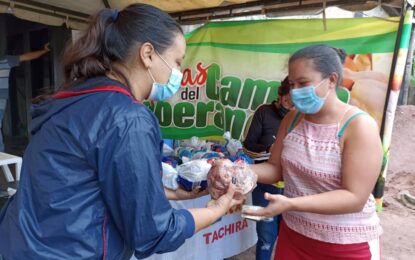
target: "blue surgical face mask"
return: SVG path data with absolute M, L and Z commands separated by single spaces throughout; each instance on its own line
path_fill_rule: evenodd
M 306 114 L 313 114 L 318 113 L 321 109 L 329 93 L 329 90 L 323 99 L 316 94 L 316 89 L 327 79 L 325 79 L 315 86 L 311 85 L 303 88 L 293 89 L 290 91 L 291 99 L 294 105 L 299 112 Z
M 183 75 L 180 71 L 176 69 L 171 67 L 156 51 L 157 54 L 171 70 L 171 73 L 169 79 L 167 83 L 157 83 L 149 69 L 148 71 L 153 81 L 152 88 L 149 96 L 148 99 L 156 101 L 162 101 L 170 99 L 170 98 L 176 94 L 176 93 L 180 88 Z

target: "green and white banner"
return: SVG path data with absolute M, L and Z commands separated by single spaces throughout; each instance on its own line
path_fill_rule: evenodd
M 187 35 L 187 50 L 183 70 L 184 76 L 180 90 L 170 101 L 149 104 L 150 109 L 157 115 L 165 138 L 184 139 L 192 137 L 220 136 L 226 131 L 230 131 L 233 138 L 243 139 L 253 113 L 262 104 L 275 100 L 280 82 L 287 74 L 287 62 L 290 55 L 297 50 L 308 45 L 322 43 L 339 48 L 344 48 L 349 55 L 345 64 L 346 71 L 344 84 L 351 92 L 352 102 L 368 112 L 381 124 L 387 90 L 387 85 L 398 26 L 398 18 L 392 18 L 388 21 L 372 18 L 355 18 L 353 19 L 327 19 L 327 31 L 324 31 L 322 19 L 292 20 L 270 20 L 209 23 Z
M 195 136 L 212 138 L 216 136 L 222 136 L 225 131 L 230 131 L 233 138 L 243 140 L 254 112 L 260 105 L 275 100 L 280 82 L 287 74 L 287 62 L 291 54 L 306 46 L 314 44 L 326 44 L 333 47 L 345 49 L 348 55 L 344 64 L 344 78 L 342 85 L 351 95 L 350 103 L 359 107 L 371 115 L 383 130 L 384 163 L 374 192 L 380 210 L 387 167 L 394 114 L 402 80 L 410 36 L 413 11 L 407 11 L 401 33 L 398 37 L 399 17 L 385 19 L 371 18 L 331 19 L 326 20 L 327 30 L 324 30 L 323 19 L 270 20 L 219 22 L 209 23 L 187 35 L 187 50 L 183 70 L 184 75 L 181 88 L 177 94 L 167 102 L 146 103 L 158 118 L 165 138 L 186 139 Z M 401 39 L 396 58 L 393 80 L 388 88 L 394 50 L 397 37 Z M 388 102 L 385 109 L 387 96 Z

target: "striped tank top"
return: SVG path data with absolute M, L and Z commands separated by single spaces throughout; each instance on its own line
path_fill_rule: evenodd
M 340 189 L 342 176 L 341 169 L 342 164 L 341 157 L 340 139 L 344 130 L 354 117 L 365 113 L 359 112 L 349 117 L 340 130 L 340 123 L 328 124 L 316 124 L 301 118 L 296 128 L 292 128 L 299 114 L 297 114 L 283 142 L 281 161 L 285 186 L 284 195 L 291 198 L 317 194 Z M 377 215 L 374 197 L 371 194 L 362 211 L 357 213 L 327 215 L 305 212 L 290 211 L 283 213 L 283 218 L 289 228 L 307 237 L 321 241 L 338 244 L 349 244 L 367 242 L 379 238 L 382 232 L 379 219 Z

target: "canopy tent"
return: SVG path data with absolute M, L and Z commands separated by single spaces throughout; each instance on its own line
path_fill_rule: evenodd
M 303 12 L 309 10 L 317 10 L 325 7 L 336 6 L 349 10 L 365 10 L 373 8 L 379 4 L 387 8 L 400 8 L 402 4 L 402 0 L 378 0 L 374 1 L 360 0 L 263 0 L 259 1 L 253 0 L 177 0 L 173 1 L 165 0 L 79 0 L 75 1 L 71 0 L 0 0 L 0 13 L 9 13 L 14 15 L 19 18 L 31 21 L 45 24 L 58 26 L 64 24 L 71 28 L 78 29 L 84 27 L 89 15 L 94 13 L 103 8 L 112 8 L 121 9 L 132 3 L 138 2 L 150 4 L 158 7 L 168 12 L 182 24 L 200 23 L 209 20 L 223 18 L 263 14 L 271 16 L 277 16 L 284 13 Z
M 352 11 L 365 11 L 380 5 L 386 11 L 397 17 L 397 12 L 401 12 L 401 18 L 399 24 L 388 85 L 388 93 L 386 98 L 381 126 L 381 135 L 383 140 L 385 157 L 381 178 L 377 186 L 382 193 L 384 185 L 380 185 L 386 174 L 388 156 L 393 120 L 400 88 L 404 71 L 403 63 L 408 62 L 410 68 L 412 58 L 407 59 L 408 53 L 413 53 L 412 49 L 408 51 L 408 45 L 412 29 L 412 20 L 413 12 L 400 10 L 407 6 L 410 10 L 414 5 L 414 0 L 407 0 L 405 4 L 403 0 L 264 0 L 260 1 L 250 0 L 155 0 L 34 0 L 0 0 L 0 13 L 9 13 L 19 18 L 44 24 L 58 26 L 65 24 L 70 28 L 79 29 L 84 27 L 90 15 L 104 8 L 112 8 L 121 9 L 130 4 L 137 2 L 147 3 L 158 7 L 168 12 L 182 24 L 201 23 L 210 20 L 221 19 L 240 16 L 246 16 L 262 14 L 270 17 L 286 15 L 303 14 L 308 11 L 317 12 L 323 10 L 327 7 L 335 6 Z M 30 90 L 30 81 L 27 81 L 26 89 Z M 60 58 L 55 50 L 57 65 Z M 366 32 L 372 33 L 370 29 L 365 28 Z M 28 108 L 31 100 L 27 99 Z M 264 31 L 263 36 L 269 33 Z M 27 32 L 26 39 L 30 38 Z M 305 26 L 309 28 L 308 21 Z M 401 37 L 404 44 L 401 45 Z M 26 94 L 28 98 L 31 93 Z M 30 122 L 29 115 L 27 122 Z

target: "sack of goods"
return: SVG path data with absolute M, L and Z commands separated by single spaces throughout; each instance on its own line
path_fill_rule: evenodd
M 176 190 L 178 189 L 178 185 L 177 181 L 178 173 L 176 169 L 169 164 L 167 163 L 162 162 L 162 180 L 164 187 L 174 190 Z
M 193 160 L 178 166 L 177 169 L 178 173 L 177 182 L 184 190 L 188 191 L 192 191 L 196 189 L 200 189 L 202 190 L 206 189 L 207 185 L 207 175 L 212 166 L 206 159 L 201 159 L 199 160 Z
M 250 192 L 256 187 L 257 179 L 256 174 L 252 171 L 247 163 L 240 161 L 234 163 L 226 159 L 216 160 L 213 167 L 211 169 L 208 174 L 208 188 L 210 195 L 211 193 L 212 198 L 217 199 L 221 196 L 227 192 L 230 183 L 234 183 L 236 191 L 234 197 L 236 199 L 240 199 Z

